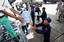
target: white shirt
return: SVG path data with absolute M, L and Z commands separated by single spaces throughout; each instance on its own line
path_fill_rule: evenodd
M 30 12 L 25 10 L 25 11 L 22 12 L 21 17 L 22 15 L 24 22 L 23 20 L 23 25 L 27 25 L 25 24 L 28 23 L 31 21 L 31 17 Z
M 9 0 L 0 0 L 0 10 L 2 10 L 6 8 L 12 8 L 8 1 Z M 4 14 L 0 12 L 0 16 L 4 15 Z

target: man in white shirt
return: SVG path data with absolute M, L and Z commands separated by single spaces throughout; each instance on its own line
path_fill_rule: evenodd
M 16 42 L 19 42 L 16 37 L 17 37 L 17 35 L 16 32 L 13 30 L 13 27 L 11 26 L 10 21 L 9 21 L 7 16 L 9 16 L 19 20 L 21 21 L 21 17 L 20 16 L 19 17 L 17 17 L 11 13 L 9 11 L 13 12 L 11 11 L 12 10 L 12 8 L 9 3 L 8 0 L 0 0 L 0 25 L 3 25 L 5 27 L 4 29 L 10 34 L 11 38 L 14 38 L 16 40 Z M 14 11 L 13 13 L 15 13 Z M 10 9 L 11 9 L 11 10 Z
M 26 32 L 28 32 L 27 27 L 28 27 L 27 24 L 28 26 L 31 20 L 31 16 L 29 11 L 28 10 L 28 9 L 23 8 L 23 10 L 21 11 L 23 11 L 21 15 L 23 18 L 24 19 L 22 29 L 23 27 L 24 34 L 26 29 Z

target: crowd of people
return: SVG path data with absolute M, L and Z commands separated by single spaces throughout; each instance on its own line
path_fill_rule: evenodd
M 19 20 L 21 22 L 22 25 L 21 27 L 22 27 L 22 30 L 25 35 L 29 34 L 28 28 L 30 24 L 32 27 L 31 28 L 32 30 L 35 30 L 35 32 L 39 33 L 40 34 L 44 35 L 44 42 L 50 42 L 50 32 L 51 32 L 51 26 L 50 26 L 51 19 L 49 17 L 47 17 L 47 13 L 46 13 L 46 10 L 45 10 L 46 8 L 44 7 L 42 8 L 42 14 L 41 14 L 41 11 L 38 5 L 36 4 L 36 5 L 33 5 L 31 3 L 30 8 L 31 8 L 31 11 L 29 11 L 28 4 L 27 3 L 23 3 L 22 4 L 20 3 L 18 6 L 17 5 L 13 4 L 16 0 L 12 0 L 11 3 L 10 0 L 0 0 L 0 25 L 3 25 L 4 26 L 7 33 L 9 33 L 12 39 L 13 38 L 15 42 L 19 42 L 18 36 L 17 33 L 13 30 L 13 26 L 11 26 L 10 21 L 9 21 L 8 16 L 9 16 L 16 19 L 16 20 Z M 38 28 L 38 27 L 42 27 L 42 28 Z M 13 7 L 13 5 L 15 6 Z M 11 12 L 13 12 L 12 14 Z M 26 40 L 25 42 L 27 42 Z M 15 8 L 17 8 L 15 9 Z M 19 12 L 19 11 L 21 11 Z M 10 12 L 9 12 L 10 11 Z M 41 14 L 41 15 L 40 14 Z

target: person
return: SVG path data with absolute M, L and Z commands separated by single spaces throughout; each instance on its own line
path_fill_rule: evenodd
M 38 24 L 33 28 L 31 29 L 33 29 L 38 33 L 43 35 L 44 37 L 44 42 L 50 42 L 50 37 L 51 27 L 49 23 L 51 22 L 51 19 L 49 17 L 48 19 L 46 15 L 42 15 L 41 17 L 42 19 L 42 23 Z M 43 13 L 47 13 L 45 12 L 45 8 L 43 6 L 44 11 L 43 9 Z M 43 27 L 40 29 L 38 29 L 38 27 Z M 43 16 L 44 16 L 44 17 L 43 18 Z
M 17 39 L 17 35 L 16 32 L 13 30 L 13 27 L 11 26 L 10 21 L 8 20 L 8 16 L 15 18 L 15 19 L 22 21 L 22 19 L 21 16 L 17 17 L 11 13 L 10 12 L 16 13 L 10 10 L 12 10 L 12 7 L 10 5 L 8 1 L 8 0 L 0 0 L 0 25 L 3 25 L 5 28 L 4 29 L 6 30 L 6 32 L 8 32 L 10 34 L 11 38 L 13 38 L 16 42 L 19 42 L 19 40 Z M 9 12 L 10 11 L 10 12 Z
M 29 13 L 28 9 L 23 8 L 23 11 L 21 15 L 23 18 L 24 19 L 22 28 L 24 32 L 24 33 L 28 34 L 28 29 L 27 29 L 29 24 L 31 20 L 30 11 Z M 26 32 L 25 33 L 25 31 L 26 31 Z
M 38 4 L 35 8 L 35 12 L 37 12 L 39 14 L 41 12 L 39 7 Z
M 39 20 L 39 18 L 38 18 L 41 11 L 40 10 L 39 6 L 37 5 L 35 9 L 35 13 L 36 11 L 38 15 L 37 16 L 37 20 Z
M 31 5 L 31 16 L 33 24 L 34 27 L 35 24 L 35 12 L 34 7 L 35 6 Z
M 47 19 L 47 14 L 45 10 L 45 7 L 43 7 L 42 10 L 42 14 L 41 17 L 43 21 L 46 17 Z
M 60 15 L 60 11 L 62 10 L 60 10 L 62 5 L 62 1 L 60 0 L 59 0 L 58 5 L 56 10 L 57 10 L 58 17 L 57 21 L 59 21 Z
M 29 25 L 31 22 L 31 15 L 29 11 L 28 12 L 28 8 L 26 8 L 27 17 L 27 21 L 26 22 L 28 28 L 29 26 Z

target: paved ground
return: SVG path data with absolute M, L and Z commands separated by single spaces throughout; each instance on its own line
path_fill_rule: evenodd
M 56 7 L 57 7 L 57 4 L 44 4 L 42 7 L 46 7 L 46 10 L 49 17 L 52 19 L 51 26 L 52 26 L 52 30 L 51 30 L 51 39 L 50 40 L 51 40 L 51 42 L 64 42 L 64 35 L 60 36 L 61 34 L 64 33 L 64 22 L 60 23 L 58 21 L 56 21 L 57 20 L 57 15 L 56 15 Z M 29 40 L 29 42 L 43 42 L 43 35 L 41 35 L 34 32 L 33 30 L 30 34 L 27 36 Z M 60 36 L 57 40 L 56 38 L 59 36 Z M 54 39 L 55 41 L 53 41 Z M 56 40 L 55 39 L 56 39 Z

